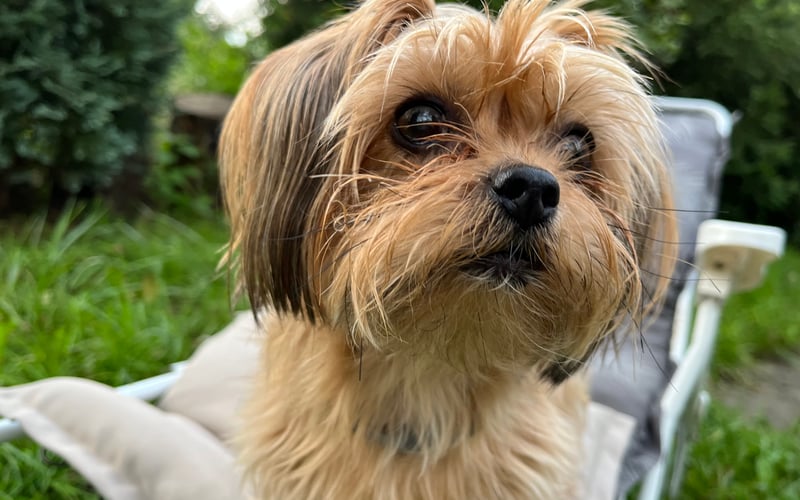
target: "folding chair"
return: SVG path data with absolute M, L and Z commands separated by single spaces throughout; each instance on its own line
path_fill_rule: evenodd
M 592 424 L 592 415 L 603 415 L 604 423 L 621 423 L 621 441 L 613 444 L 619 455 L 601 471 L 589 471 L 587 477 L 614 476 L 598 489 L 589 478 L 584 491 L 586 499 L 624 497 L 633 485 L 641 483 L 639 499 L 650 500 L 678 493 L 692 429 L 702 419 L 710 398 L 704 389 L 723 304 L 731 293 L 758 286 L 767 264 L 782 254 L 786 234 L 778 228 L 714 220 L 722 170 L 727 157 L 732 121 L 730 113 L 714 102 L 692 99 L 656 98 L 673 161 L 676 208 L 680 231 L 680 259 L 663 310 L 641 335 L 619 338 L 619 350 L 606 350 L 590 364 L 593 403 L 587 435 L 587 460 L 593 465 L 603 462 L 588 456 L 604 452 L 597 423 Z M 189 361 L 175 364 L 169 373 L 113 389 L 93 382 L 62 378 L 0 390 L 0 414 L 17 420 L 0 420 L 0 443 L 27 434 L 64 458 L 89 479 L 102 495 L 111 499 L 158 498 L 170 499 L 233 498 L 241 495 L 232 456 L 226 444 L 232 435 L 236 412 L 256 363 L 260 343 L 251 313 L 242 313 L 223 331 L 207 340 Z M 102 422 L 91 422 L 90 412 L 103 414 Z M 158 401 L 158 408 L 135 400 Z
M 641 338 L 629 337 L 622 339 L 619 351 L 609 350 L 592 361 L 592 400 L 634 418 L 635 426 L 622 463 L 617 492 L 622 497 L 637 483 L 642 481 L 639 500 L 656 500 L 666 493 L 670 496 L 678 495 L 692 432 L 706 412 L 710 397 L 704 388 L 715 345 L 721 311 L 730 293 L 752 289 L 760 284 L 767 264 L 783 253 L 786 233 L 778 228 L 712 219 L 717 209 L 722 171 L 727 160 L 733 119 L 730 113 L 719 104 L 705 100 L 667 97 L 655 98 L 672 159 L 673 184 L 675 188 L 675 215 L 679 224 L 679 261 L 661 313 L 643 332 Z

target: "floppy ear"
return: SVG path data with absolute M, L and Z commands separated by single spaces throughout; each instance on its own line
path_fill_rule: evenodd
M 569 0 L 558 2 L 523 0 L 508 0 L 500 12 L 498 19 L 503 25 L 514 27 L 508 32 L 517 33 L 517 45 L 521 46 L 525 40 L 535 39 L 546 33 L 549 36 L 555 35 L 568 42 L 582 45 L 593 50 L 617 57 L 627 57 L 651 71 L 656 70 L 641 53 L 631 25 L 620 19 L 608 14 L 602 10 L 582 10 L 590 0 Z
M 318 289 L 314 291 L 315 271 L 309 267 L 317 255 L 309 243 L 316 232 L 322 231 L 320 214 L 311 213 L 313 202 L 321 193 L 324 175 L 331 172 L 332 155 L 320 138 L 324 123 L 332 107 L 362 69 L 370 53 L 394 37 L 412 20 L 432 15 L 434 5 L 431 0 L 368 0 L 361 7 L 317 32 L 271 54 L 259 65 L 240 91 L 224 123 L 220 141 L 221 181 L 226 208 L 231 222 L 231 238 L 223 262 L 237 268 L 239 284 L 247 290 L 253 310 L 272 305 L 278 311 L 304 315 L 311 320 L 322 314 Z
M 638 61 L 646 62 L 637 49 L 638 42 L 632 35 L 633 27 L 621 19 L 611 16 L 600 10 L 582 10 L 581 7 L 588 2 L 584 0 L 577 0 L 560 5 L 548 13 L 551 18 L 547 24 L 551 30 L 563 38 L 582 44 L 590 48 L 609 53 L 622 53 Z

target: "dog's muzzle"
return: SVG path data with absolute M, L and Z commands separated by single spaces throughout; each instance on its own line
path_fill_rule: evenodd
M 560 190 L 557 179 L 549 172 L 540 168 L 523 164 L 516 164 L 500 170 L 491 181 L 491 187 L 497 201 L 511 220 L 523 231 L 529 230 L 545 224 L 554 217 L 559 202 Z
M 524 164 L 514 164 L 503 168 L 489 178 L 490 196 L 516 229 L 505 247 L 485 255 L 481 255 L 464 267 L 467 274 L 494 284 L 503 284 L 522 285 L 535 278 L 536 273 L 544 270 L 543 256 L 535 248 L 535 232 L 548 224 L 555 216 L 559 202 L 560 190 L 557 179 L 550 173 L 544 169 Z

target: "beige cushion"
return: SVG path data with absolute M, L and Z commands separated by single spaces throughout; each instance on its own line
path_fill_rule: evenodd
M 103 497 L 116 500 L 207 500 L 236 499 L 242 496 L 232 454 L 211 434 L 195 423 L 179 415 L 167 414 L 144 402 L 122 395 L 105 385 L 82 379 L 64 377 L 51 379 L 11 388 L 0 388 L 0 414 L 18 421 L 30 437 L 61 456 L 90 481 Z
M 206 340 L 197 350 L 186 364 L 183 372 L 177 382 L 167 391 L 158 404 L 163 410 L 183 415 L 198 423 L 226 442 L 233 436 L 241 404 L 248 394 L 248 388 L 258 363 L 261 347 L 264 343 L 263 334 L 259 331 L 252 312 L 239 312 L 233 322 L 217 334 Z
M 617 497 L 618 481 L 624 457 L 636 424 L 636 420 L 628 415 L 597 403 L 592 402 L 589 406 L 583 444 L 584 455 L 581 500 L 610 500 Z

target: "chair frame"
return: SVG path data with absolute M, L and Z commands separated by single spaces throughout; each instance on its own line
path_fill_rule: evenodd
M 671 498 L 678 496 L 690 447 L 691 435 L 707 412 L 711 397 L 706 389 L 709 370 L 716 344 L 722 310 L 727 299 L 735 292 L 750 290 L 760 286 L 769 264 L 783 254 L 786 238 L 786 232 L 777 227 L 711 219 L 700 223 L 697 235 L 693 270 L 677 300 L 670 343 L 670 358 L 676 368 L 660 401 L 660 436 L 661 448 L 658 460 L 642 480 L 638 500 L 657 500 L 665 494 Z M 670 97 L 657 97 L 654 102 L 661 110 L 703 114 L 713 120 L 720 138 L 729 141 L 735 119 L 725 108 L 713 101 Z M 680 423 L 686 424 L 682 430 Z
M 760 285 L 769 263 L 783 254 L 786 236 L 784 230 L 774 227 L 711 219 L 701 223 L 697 236 L 696 269 L 691 275 L 677 301 L 670 347 L 670 357 L 677 367 L 662 397 L 660 425 L 661 452 L 657 462 L 644 478 L 638 500 L 657 500 L 666 492 L 670 498 L 678 496 L 689 448 L 687 438 L 692 437 L 680 432 L 679 424 L 683 422 L 696 425 L 706 414 L 710 399 L 706 386 L 710 364 L 714 353 L 722 310 L 731 293 L 754 289 Z

